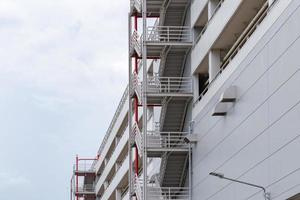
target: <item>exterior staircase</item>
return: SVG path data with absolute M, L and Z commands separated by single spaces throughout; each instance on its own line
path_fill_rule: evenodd
M 162 158 L 162 162 L 161 166 L 160 173 L 161 186 L 166 187 L 179 187 L 183 186 L 185 178 L 186 171 L 188 158 L 188 152 L 169 152 L 164 154 Z M 161 127 L 162 131 L 182 131 L 184 123 L 185 118 L 185 114 L 187 109 L 188 100 L 183 98 L 184 99 L 178 99 L 170 100 L 165 107 L 162 114 L 161 121 L 162 126 Z
M 185 113 L 187 108 L 187 103 L 188 99 L 186 98 L 173 99 L 171 98 L 169 102 L 164 107 L 162 110 L 163 114 L 162 112 L 160 121 L 161 127 L 161 131 L 167 132 L 171 131 L 172 132 L 178 132 L 182 131 L 184 121 L 185 117 Z
M 188 152 L 166 152 L 162 157 L 160 175 L 161 187 L 182 187 L 184 184 L 187 170 L 188 160 Z M 160 121 L 161 127 L 160 126 L 161 131 L 177 131 L 182 132 L 184 126 L 187 107 L 189 102 L 189 98 L 169 98 L 166 102 L 162 109 Z M 162 60 L 159 72 L 161 76 L 182 77 L 184 71 L 183 67 L 185 63 L 186 56 L 188 49 L 176 49 L 171 46 L 169 46 L 165 53 L 165 56 Z M 160 23 L 164 26 L 182 26 L 185 17 L 185 13 L 190 0 L 169 0 L 165 7 L 165 12 L 161 14 L 161 19 Z
M 166 158 L 162 160 L 160 175 L 161 177 L 161 186 L 164 187 L 182 187 L 184 183 L 186 175 L 186 168 L 188 161 L 188 153 L 186 152 L 173 152 L 168 155 L 169 154 L 166 154 Z
M 140 130 L 136 123 L 132 129 L 133 134 L 132 137 L 139 151 L 141 157 L 145 156 L 150 157 L 161 157 L 161 168 L 158 179 L 143 181 L 143 179 L 137 176 L 132 176 L 134 184 L 134 193 L 138 200 L 145 200 L 143 197 L 143 191 L 147 191 L 146 199 L 151 200 L 165 200 L 178 199 L 185 200 L 189 199 L 190 192 L 188 188 L 183 187 L 186 178 L 190 146 L 184 140 L 184 135 L 188 133 L 183 131 L 185 121 L 187 108 L 192 97 L 192 81 L 191 77 L 184 77 L 184 66 L 186 62 L 187 54 L 193 43 L 192 34 L 190 27 L 184 26 L 185 14 L 191 0 L 145 0 L 147 11 L 147 17 L 159 17 L 159 21 L 153 26 L 148 27 L 144 30 L 145 38 L 143 42 L 143 37 L 138 35 L 136 30 L 132 31 L 130 46 L 130 57 L 136 56 L 151 59 L 161 59 L 159 73 L 151 77 L 149 75 L 145 82 L 138 81 L 138 75 L 133 73 L 131 80 L 134 92 L 140 101 L 142 94 L 142 84 L 146 84 L 147 104 L 162 105 L 159 129 L 154 131 L 147 130 L 147 143 L 143 144 L 145 133 Z M 141 17 L 141 0 L 131 0 L 131 14 Z M 144 156 L 142 152 L 145 146 L 147 152 Z M 143 130 L 147 129 L 147 124 L 143 124 Z M 146 161 L 143 165 L 144 169 L 148 166 Z M 145 45 L 146 51 L 142 52 L 143 45 Z M 148 106 L 139 101 L 144 106 Z
M 186 51 L 184 50 L 180 51 L 171 51 L 169 52 L 161 63 L 160 70 L 160 75 L 166 77 L 180 77 L 182 74 L 182 67 L 184 63 L 186 55 Z
M 161 25 L 166 26 L 181 26 L 183 23 L 187 7 L 189 4 L 190 0 L 167 0 L 165 4 L 164 5 L 165 12 L 162 12 L 160 16 L 161 20 Z

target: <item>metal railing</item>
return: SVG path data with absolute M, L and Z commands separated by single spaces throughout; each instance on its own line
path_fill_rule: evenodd
M 152 77 L 148 77 L 147 82 L 147 92 L 154 93 L 191 93 L 193 92 L 192 83 L 192 78 L 190 77 L 164 77 L 154 76 Z
M 110 163 L 111 161 L 112 163 L 111 159 L 113 155 L 116 151 L 116 150 L 118 147 L 118 145 L 116 145 L 112 151 L 109 157 L 107 157 L 107 165 L 105 167 L 109 165 Z M 121 141 L 123 137 L 125 132 L 127 129 L 128 128 L 124 128 L 121 133 L 119 137 L 120 137 L 120 139 Z M 96 177 L 96 181 L 94 182 L 98 183 L 98 182 L 103 175 L 103 171 L 100 173 L 102 173 L 101 175 Z M 103 168 L 106 170 L 108 169 L 109 170 L 113 169 L 111 168 Z M 126 158 L 124 159 L 123 159 L 121 163 L 123 163 Z M 101 164 L 104 165 L 104 163 Z M 104 178 L 106 178 L 105 176 Z
M 220 0 L 220 1 L 212 13 L 211 17 L 210 18 L 204 26 L 199 34 L 196 38 L 195 43 L 197 43 L 199 41 L 206 31 L 208 26 L 214 17 L 217 12 L 220 8 L 224 2 L 226 0 Z
M 123 191 L 122 192 L 121 199 L 124 200 L 129 200 L 129 188 L 128 187 Z
M 107 184 L 106 190 L 107 190 L 113 181 L 120 169 L 121 167 L 122 169 L 122 165 L 123 166 L 125 161 L 128 157 L 128 155 L 126 155 L 126 157 L 119 163 L 120 167 L 118 168 L 117 169 L 111 178 L 109 182 L 108 180 L 108 186 Z
M 142 5 L 140 0 L 130 0 L 131 11 L 132 9 L 133 11 L 133 7 L 135 7 L 138 13 L 139 12 L 140 14 L 142 7 Z
M 206 82 L 206 87 L 193 104 L 194 107 L 202 98 L 209 89 L 213 83 L 224 70 L 226 67 L 238 53 L 251 36 L 268 13 L 268 2 L 266 2 L 261 8 L 256 15 L 245 29 L 243 32 L 228 52 L 226 56 L 225 56 L 218 72 L 215 76 L 210 82 Z
M 91 193 L 95 193 L 95 184 L 86 184 L 79 186 L 77 191 L 75 185 L 74 188 L 75 193 L 80 194 Z
M 142 40 L 142 36 L 139 36 L 138 32 L 135 30 L 134 30 L 131 37 L 130 46 L 130 50 L 132 53 L 135 49 L 137 51 L 135 52 L 139 55 L 141 55 L 141 50 Z
M 95 168 L 93 163 L 81 163 L 83 164 L 79 164 L 77 165 L 78 169 L 76 169 L 76 164 L 73 165 L 73 170 L 77 172 L 87 172 L 91 173 L 95 172 Z
M 101 157 L 101 154 L 111 133 L 112 130 L 118 118 L 125 103 L 128 96 L 129 89 L 129 85 L 127 85 L 127 86 L 118 105 L 118 106 L 112 120 L 106 133 L 99 148 L 98 153 Z M 95 162 L 92 164 L 95 165 Z
M 192 40 L 192 32 L 190 27 L 186 26 L 151 26 L 147 27 L 147 39 L 148 41 L 161 42 L 169 42 L 180 41 L 191 42 Z
M 230 49 L 224 58 L 222 63 L 221 68 L 225 68 L 229 63 L 232 59 L 238 52 L 247 41 L 267 14 L 268 9 L 267 9 L 269 4 L 268 1 L 266 1 L 256 15 L 247 26 L 239 37 Z
M 132 82 L 133 88 L 137 95 L 139 101 L 141 102 L 142 98 L 140 97 L 142 97 L 141 93 L 142 95 L 142 90 L 141 83 L 139 79 L 138 74 L 135 72 L 134 71 L 132 78 Z
M 148 193 L 147 196 L 149 199 L 156 199 L 169 200 L 173 199 L 188 200 L 189 198 L 189 188 L 187 187 L 159 187 L 155 186 L 157 187 L 148 187 L 147 190 Z
M 147 138 L 147 147 L 152 148 L 165 148 L 169 149 L 184 148 L 189 148 L 189 144 L 187 144 L 184 140 L 184 136 L 188 134 L 187 132 L 164 132 L 152 131 L 148 131 Z
M 189 194 L 189 188 L 187 187 L 161 187 L 156 183 L 151 183 L 147 180 L 147 199 L 154 200 L 169 200 L 173 199 L 188 200 L 190 195 Z M 143 194 L 143 179 L 135 175 L 135 179 L 134 186 L 136 195 L 138 200 L 142 200 Z
M 209 79 L 204 83 L 203 88 L 204 88 L 200 94 L 199 95 L 195 103 L 194 104 L 194 105 L 199 101 L 201 100 L 208 90 L 210 85 Z
M 143 139 L 142 134 L 139 128 L 137 123 L 135 121 L 135 123 L 132 130 L 133 130 L 133 131 L 135 142 L 137 146 L 139 155 L 142 156 L 143 148 Z
M 142 187 L 143 183 L 143 179 L 139 178 L 137 174 L 135 174 L 135 179 L 134 184 L 135 192 L 137 196 L 137 198 L 138 200 L 142 200 L 143 198 L 143 191 Z

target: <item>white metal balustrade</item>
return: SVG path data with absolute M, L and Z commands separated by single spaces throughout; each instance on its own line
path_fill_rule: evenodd
M 95 185 L 93 184 L 85 184 L 82 186 L 78 187 L 78 189 L 77 193 L 83 193 L 81 194 L 88 193 L 94 194 L 95 192 Z
M 170 151 L 183 150 L 188 150 L 189 148 L 189 144 L 184 141 L 184 137 L 189 133 L 185 132 L 164 132 L 152 131 L 148 131 L 147 134 L 147 147 L 155 150 L 155 149 L 161 151 Z
M 130 47 L 130 52 L 133 56 L 134 52 L 134 51 L 139 55 L 137 56 L 141 56 L 142 49 L 141 48 L 142 40 L 141 42 L 142 36 L 139 36 L 138 32 L 135 30 L 134 30 L 131 36 Z
M 139 0 L 130 0 L 130 8 L 132 13 L 134 10 L 134 9 L 139 13 L 141 13 L 142 7 L 141 1 Z
M 74 163 L 73 168 L 74 172 L 79 173 L 95 173 L 95 168 L 93 163 L 81 163 L 83 164 L 78 164 L 76 169 L 76 165 Z
M 191 94 L 193 93 L 192 86 L 193 86 L 191 77 L 164 77 L 154 76 L 152 77 L 148 77 L 147 84 L 147 93 L 166 93 Z
M 191 28 L 187 26 L 149 26 L 151 27 L 147 27 L 147 41 L 156 42 L 174 42 L 178 41 L 185 42 L 192 42 L 192 35 Z
M 81 197 L 86 197 L 91 196 L 89 197 L 94 197 L 96 196 L 95 189 L 95 185 L 93 184 L 84 184 L 77 187 L 76 188 L 75 184 L 71 187 L 73 187 L 74 194 L 78 197 L 80 198 Z
M 143 183 L 143 179 L 139 178 L 138 175 L 135 174 L 135 178 L 134 185 L 135 192 L 138 200 L 142 200 L 143 198 L 143 191 L 142 187 Z
M 113 128 L 115 125 L 117 121 L 128 97 L 129 91 L 129 85 L 127 85 L 127 86 L 118 105 L 118 106 L 112 120 L 103 139 L 99 149 L 98 152 L 98 154 L 104 157 L 106 156 L 102 155 L 103 153 L 104 148 L 107 143 L 108 139 L 112 132 Z M 100 168 L 104 161 L 104 159 L 103 158 L 102 161 L 101 162 L 97 161 L 99 162 L 94 161 L 93 165 L 96 169 L 97 167 Z M 96 165 L 96 163 L 98 163 L 98 165 Z M 101 159 L 101 157 L 99 158 Z
M 139 79 L 138 74 L 135 72 L 134 71 L 132 78 L 132 83 L 133 89 L 135 92 L 138 98 L 140 104 L 141 104 L 142 96 L 142 90 L 141 83 Z
M 187 187 L 160 187 L 156 182 L 151 184 L 148 180 L 147 182 L 147 199 L 150 200 L 169 200 L 173 199 L 188 200 L 190 195 L 189 194 L 189 188 Z M 136 195 L 138 200 L 142 200 L 143 194 L 143 179 L 135 175 L 135 181 L 134 186 Z
M 201 38 L 204 34 L 206 32 L 207 28 L 213 19 L 218 10 L 220 9 L 225 0 L 220 0 L 220 1 L 212 12 L 212 14 L 208 21 L 206 23 L 203 27 L 201 31 L 197 37 L 196 36 L 195 42 L 197 43 Z
M 107 191 L 109 187 L 112 183 L 117 175 L 122 166 L 124 165 L 126 164 L 124 164 L 127 158 L 128 158 L 128 154 L 119 164 L 120 166 L 115 172 L 111 178 L 109 182 L 108 180 L 108 184 L 105 190 L 106 191 Z
M 134 137 L 136 145 L 138 149 L 139 156 L 142 156 L 143 148 L 143 139 L 142 134 L 139 128 L 137 123 L 135 123 L 132 130 L 133 130 Z
M 151 131 L 147 131 L 147 147 L 150 154 L 152 150 L 153 151 L 157 152 L 172 151 L 188 151 L 190 146 L 189 145 L 189 144 L 184 141 L 184 137 L 189 133 L 185 132 L 169 132 Z M 143 148 L 143 137 L 144 137 L 137 124 L 136 122 L 132 128 L 133 132 L 133 136 L 135 140 L 135 142 L 137 146 L 139 155 L 142 156 Z
M 156 199 L 169 200 L 173 199 L 188 200 L 189 198 L 189 188 L 187 187 L 159 187 L 155 186 L 157 187 L 148 187 L 147 189 L 148 195 L 147 195 L 149 199 Z M 161 192 L 158 192 L 159 191 Z
M 194 100 L 193 106 L 195 107 L 197 104 L 203 97 L 209 89 L 213 84 L 213 83 L 219 76 L 223 72 L 226 67 L 233 59 L 238 53 L 249 39 L 251 36 L 268 13 L 268 2 L 265 2 L 256 15 L 247 26 L 229 50 L 223 59 L 222 63 L 218 72 L 210 82 L 208 81 L 204 84 L 204 88 L 200 95 L 197 98 L 195 102 Z M 225 0 L 221 0 L 219 4 L 221 5 L 224 1 Z

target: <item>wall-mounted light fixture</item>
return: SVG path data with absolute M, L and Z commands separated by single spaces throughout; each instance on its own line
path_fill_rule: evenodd
M 231 178 L 225 177 L 224 174 L 221 173 L 211 172 L 210 171 L 209 175 L 217 177 L 221 179 L 223 179 L 238 183 L 246 185 L 253 187 L 259 188 L 263 190 L 264 194 L 264 196 L 265 200 L 269 200 L 271 199 L 270 197 L 270 193 L 268 193 L 264 187 L 259 185 L 254 184 L 246 182 Z

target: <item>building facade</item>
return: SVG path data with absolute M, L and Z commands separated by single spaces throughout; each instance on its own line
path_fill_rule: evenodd
M 300 150 L 300 65 L 298 61 L 298 55 L 300 51 L 300 0 L 131 0 L 128 18 L 129 52 L 128 58 L 129 82 L 105 137 L 95 158 L 77 158 L 72 181 L 71 198 L 82 199 L 116 200 L 125 199 L 152 200 L 156 199 L 205 200 L 258 200 L 262 199 L 291 200 L 300 199 L 300 159 L 297 154 Z

